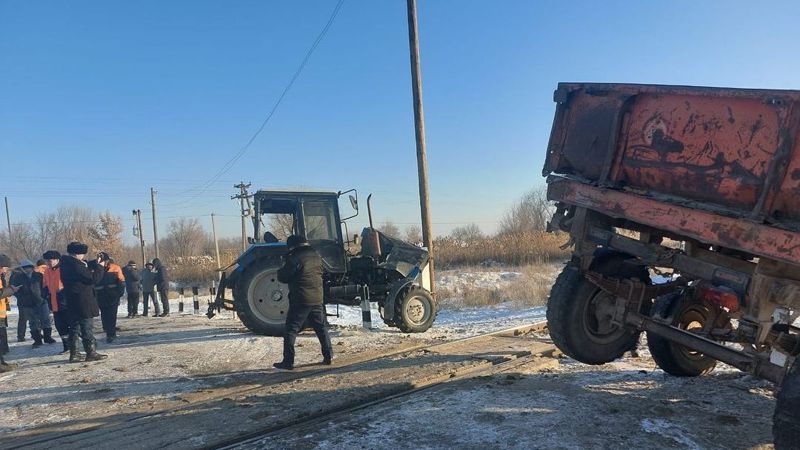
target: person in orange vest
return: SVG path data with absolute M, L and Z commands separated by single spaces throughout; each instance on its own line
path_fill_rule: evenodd
M 6 274 L 9 268 L 12 264 L 11 258 L 4 254 L 0 254 L 0 373 L 9 371 L 14 369 L 15 365 L 7 363 L 4 357 L 9 351 L 7 332 L 8 321 L 7 320 L 7 314 L 10 304 L 8 298 L 17 292 L 17 288 L 11 286 L 7 286 L 6 279 Z
M 46 265 L 43 274 L 44 280 L 43 285 L 44 295 L 52 312 L 56 329 L 62 341 L 63 347 L 61 354 L 67 354 L 70 350 L 69 342 L 70 326 L 65 296 L 63 291 L 64 287 L 60 277 L 60 269 L 59 264 L 61 255 L 58 251 L 50 250 L 43 254 L 43 259 Z
M 98 305 L 100 309 L 101 320 L 106 336 L 106 342 L 111 343 L 117 338 L 117 317 L 120 299 L 123 294 L 125 286 L 125 279 L 121 267 L 113 261 L 108 253 L 100 251 L 97 255 L 97 261 L 106 261 L 106 272 L 100 282 L 96 284 L 95 289 Z

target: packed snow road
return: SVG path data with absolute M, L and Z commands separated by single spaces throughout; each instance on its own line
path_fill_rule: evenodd
M 97 438 L 80 448 L 153 448 L 159 439 L 148 440 L 178 424 L 188 438 L 179 445 L 186 449 L 207 446 L 225 417 L 242 416 L 260 426 L 278 422 L 287 413 L 304 414 L 307 409 L 321 408 L 343 399 L 359 397 L 369 383 L 391 390 L 375 379 L 388 371 L 415 371 L 408 358 L 375 360 L 382 355 L 542 320 L 544 309 L 501 306 L 442 311 L 433 328 L 426 333 L 410 335 L 383 326 L 373 310 L 374 331 L 360 329 L 361 313 L 357 308 L 340 308 L 341 318 L 331 318 L 336 365 L 358 364 L 358 371 L 340 370 L 337 378 L 319 369 L 319 347 L 312 332 L 298 338 L 298 370 L 291 373 L 276 372 L 270 365 L 281 358 L 281 339 L 249 334 L 234 317 L 225 314 L 210 320 L 201 315 L 175 314 L 165 318 L 119 319 L 120 337 L 112 346 L 104 343 L 98 329 L 99 347 L 110 359 L 97 363 L 68 364 L 66 355 L 57 355 L 60 343 L 31 350 L 30 342 L 13 344 L 10 359 L 21 366 L 15 371 L 0 375 L 0 449 L 26 444 L 47 449 L 49 440 L 68 441 L 67 436 L 81 437 L 94 430 Z M 722 366 L 709 377 L 683 379 L 665 376 L 645 353 L 641 358 L 628 358 L 602 367 L 586 366 L 565 358 L 547 370 L 522 366 L 509 373 L 462 379 L 320 424 L 305 432 L 279 433 L 258 446 L 276 448 L 610 448 L 665 448 L 736 449 L 771 448 L 771 416 L 774 403 L 771 385 Z M 133 426 L 144 421 L 158 423 L 150 429 Z M 9 332 L 13 335 L 15 318 L 12 314 Z M 186 418 L 167 414 L 179 410 Z

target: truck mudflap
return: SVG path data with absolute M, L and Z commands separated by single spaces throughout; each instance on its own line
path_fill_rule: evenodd
M 209 319 L 213 318 L 216 314 L 224 310 L 234 311 L 235 309 L 233 300 L 224 298 L 228 280 L 226 272 L 222 272 L 219 283 L 219 287 L 217 291 L 213 302 L 210 301 L 206 315 Z

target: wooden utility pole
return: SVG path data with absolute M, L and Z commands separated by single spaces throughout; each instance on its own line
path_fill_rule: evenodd
M 219 247 L 216 229 L 215 220 L 215 214 L 211 212 L 212 232 L 215 248 L 216 262 L 218 271 L 221 267 L 221 263 Z
M 151 195 L 152 217 L 153 224 L 154 242 L 154 248 L 155 258 L 159 258 L 159 248 L 157 230 L 156 205 L 155 197 L 156 191 L 151 186 Z
M 4 196 L 5 203 L 5 207 L 7 223 L 8 231 L 9 235 L 9 239 L 11 239 L 11 226 L 9 208 L 8 198 Z
M 240 189 L 240 193 L 230 198 L 240 200 L 241 214 L 241 238 L 242 252 L 246 251 L 248 245 L 247 236 L 246 219 L 250 214 L 249 207 L 245 207 L 245 202 L 249 203 L 249 195 L 247 189 L 251 186 L 251 182 L 246 184 L 243 181 L 233 187 Z
M 132 211 L 137 224 L 137 234 L 139 238 L 142 262 L 142 270 L 147 263 L 146 256 L 146 252 L 145 243 L 143 235 L 143 230 L 141 216 L 141 210 L 136 209 Z
M 430 281 L 431 291 L 435 292 L 434 277 L 434 251 L 430 208 L 429 195 L 424 116 L 422 90 L 422 76 L 420 59 L 417 16 L 416 0 L 407 0 L 407 7 L 412 83 L 417 158 L 423 242 L 429 253 Z

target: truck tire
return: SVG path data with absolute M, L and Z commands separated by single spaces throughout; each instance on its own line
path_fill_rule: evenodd
M 800 441 L 800 360 L 796 360 L 784 379 L 777 396 L 776 406 L 773 421 L 773 429 L 774 445 L 776 450 L 783 450 L 796 449 Z
M 408 333 L 420 333 L 426 331 L 431 327 L 435 320 L 438 310 L 436 302 L 430 292 L 425 289 L 418 286 L 411 286 L 410 288 L 400 293 L 395 305 L 394 318 L 393 323 L 402 331 Z
M 554 283 L 547 304 L 547 318 L 549 333 L 555 345 L 568 356 L 583 363 L 597 365 L 610 362 L 622 356 L 626 352 L 635 348 L 640 333 L 636 330 L 614 325 L 608 320 L 615 300 L 612 295 L 601 290 L 583 276 L 577 262 L 571 261 L 565 267 Z M 623 263 L 630 256 L 615 252 L 603 251 L 597 253 L 591 269 L 603 275 L 624 278 L 634 278 L 645 281 L 650 279 L 646 268 Z
M 277 271 L 280 266 L 280 261 L 276 259 L 266 258 L 257 261 L 247 267 L 239 278 L 234 290 L 234 303 L 237 314 L 244 325 L 254 333 L 269 336 L 280 336 L 284 334 L 286 317 L 289 307 L 288 286 L 277 281 Z
M 651 333 L 647 333 L 648 347 L 658 367 L 668 374 L 681 377 L 693 377 L 710 373 L 716 366 L 716 360 L 659 336 Z M 683 293 L 677 293 L 657 299 L 653 309 L 653 314 L 663 317 L 672 317 L 672 325 L 685 330 L 700 329 L 710 320 L 712 320 L 714 313 L 707 305 L 693 300 Z M 729 321 L 726 315 L 719 320 Z

